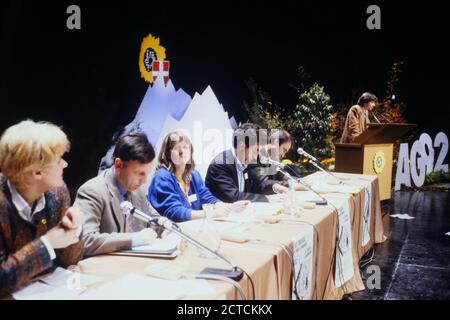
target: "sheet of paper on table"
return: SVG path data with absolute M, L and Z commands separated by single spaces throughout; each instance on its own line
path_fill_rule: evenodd
M 305 202 L 320 201 L 322 200 L 318 195 L 311 191 L 298 191 L 295 193 L 296 201 L 299 202 Z
M 76 299 L 83 290 L 88 286 L 99 282 L 103 280 L 103 278 L 95 276 L 83 274 L 58 267 L 53 273 L 50 273 L 38 279 L 38 281 L 31 283 L 26 287 L 18 291 L 13 294 L 14 299 L 19 300 L 55 300 Z
M 160 251 L 163 252 L 167 251 L 176 250 L 181 240 L 181 238 L 177 235 L 173 233 L 170 233 L 162 239 L 156 239 L 154 243 L 147 245 L 134 247 L 133 246 L 132 251 L 147 251 L 156 252 Z
M 226 216 L 225 218 L 220 218 L 211 222 L 216 230 L 220 233 L 237 232 L 245 232 L 248 228 L 242 225 L 242 222 L 238 221 L 228 220 Z M 183 223 L 185 227 L 192 231 L 190 233 L 194 232 L 194 238 L 195 236 L 195 232 L 201 229 L 204 222 L 203 219 L 199 219 L 195 220 L 192 220 L 188 222 Z
M 40 282 L 35 282 L 16 292 L 12 295 L 14 299 L 19 300 L 66 300 L 77 299 L 80 293 L 78 290 L 71 290 L 66 287 L 53 287 L 44 283 Z
M 256 202 L 253 202 L 241 213 L 254 215 L 256 217 L 264 217 L 276 215 L 278 210 L 279 211 L 282 207 L 283 209 L 283 204 L 281 203 Z
M 100 287 L 87 291 L 80 296 L 80 299 L 87 300 L 114 300 L 118 299 L 123 300 L 174 300 L 183 298 L 192 295 L 205 295 L 212 294 L 216 291 L 211 287 L 206 280 L 191 280 L 187 279 L 172 281 L 154 278 L 146 276 L 134 274 L 127 274 Z
M 359 192 L 360 190 L 360 186 L 348 185 L 331 184 L 324 181 L 313 181 L 311 185 L 310 184 L 311 188 L 320 193 L 339 193 L 354 194 Z
M 250 223 L 263 218 L 276 215 L 279 210 L 283 207 L 283 203 L 251 203 L 245 210 L 239 213 L 230 213 L 228 216 L 217 219 L 220 220 L 239 223 Z

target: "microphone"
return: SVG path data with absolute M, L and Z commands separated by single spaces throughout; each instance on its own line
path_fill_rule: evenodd
M 273 164 L 279 167 L 283 168 L 286 166 L 282 163 L 272 159 L 269 157 L 262 156 L 260 155 L 261 164 L 262 163 L 268 164 L 267 163 Z
M 376 118 L 375 112 L 371 111 L 374 118 L 380 125 L 381 123 L 377 117 Z
M 126 215 L 130 214 L 139 219 L 148 223 L 152 223 L 162 227 L 176 234 L 187 241 L 191 243 L 197 247 L 210 253 L 232 267 L 232 270 L 225 270 L 213 268 L 208 268 L 202 271 L 208 271 L 208 273 L 216 273 L 225 276 L 234 280 L 239 281 L 243 276 L 243 271 L 236 265 L 229 260 L 224 257 L 217 252 L 207 247 L 198 241 L 186 234 L 182 232 L 178 225 L 167 218 L 159 215 L 150 216 L 133 206 L 131 202 L 127 201 L 123 201 L 120 205 L 122 212 Z
M 318 160 L 313 156 L 304 150 L 301 147 L 297 149 L 297 153 L 299 153 L 299 154 L 304 156 L 316 162 L 318 162 Z
M 127 201 L 123 201 L 120 205 L 122 212 L 126 215 L 132 215 L 138 219 L 144 222 L 149 223 L 156 223 L 159 218 L 158 216 L 151 216 L 141 211 L 133 206 L 131 202 Z
M 388 119 L 385 115 L 385 114 L 380 115 L 382 116 L 384 120 L 388 123 L 391 123 L 392 121 Z
M 297 151 L 299 154 L 304 156 L 310 159 L 311 160 L 311 164 L 321 171 L 331 176 L 339 181 L 339 184 L 346 184 L 339 178 L 327 170 L 326 170 L 320 165 L 319 164 L 320 162 L 314 157 L 305 151 L 301 148 L 298 148 Z

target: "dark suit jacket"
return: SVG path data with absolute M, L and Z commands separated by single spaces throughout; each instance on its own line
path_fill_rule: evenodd
M 261 193 L 266 195 L 270 195 L 275 193 L 273 190 L 273 185 L 277 183 L 283 186 L 289 187 L 288 178 L 281 173 L 276 170 L 277 169 L 276 165 L 256 164 L 252 164 L 248 166 L 248 170 L 249 178 L 251 182 L 251 187 L 254 192 Z
M 239 191 L 239 186 L 235 159 L 230 149 L 221 153 L 215 157 L 209 166 L 207 172 L 205 183 L 214 196 L 225 202 L 229 203 L 241 200 L 249 200 L 253 202 L 268 202 L 268 198 L 262 194 L 255 193 L 251 186 L 252 183 L 249 178 L 245 180 L 245 185 L 243 193 Z

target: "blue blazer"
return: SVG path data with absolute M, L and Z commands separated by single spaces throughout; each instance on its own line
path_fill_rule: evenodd
M 202 210 L 202 204 L 219 202 L 220 200 L 213 196 L 209 190 L 205 185 L 198 171 L 194 170 L 191 175 L 192 178 L 190 183 L 189 196 L 193 201 L 189 203 L 179 185 L 174 174 L 165 168 L 160 168 L 155 174 L 150 185 L 148 192 L 148 199 L 152 206 L 160 214 L 167 217 L 172 220 L 178 222 L 186 221 L 191 219 L 191 210 Z

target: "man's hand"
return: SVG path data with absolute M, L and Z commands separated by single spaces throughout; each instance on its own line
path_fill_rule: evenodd
M 51 245 L 53 249 L 65 248 L 79 241 L 78 232 L 77 228 L 75 229 L 65 229 L 59 225 L 48 231 L 45 235 L 45 237 Z
M 76 230 L 80 228 L 83 224 L 85 220 L 85 218 L 82 212 L 78 208 L 74 207 L 69 207 L 66 211 L 64 216 L 61 221 L 61 226 L 65 229 L 72 230 Z
M 141 238 L 145 243 L 146 244 L 150 244 L 154 242 L 157 238 L 157 233 L 151 228 L 146 228 L 139 231 L 139 232 L 142 238 Z
M 272 195 L 268 195 L 267 197 L 270 203 L 277 202 L 283 202 L 285 199 L 285 194 L 276 194 Z
M 295 186 L 295 190 L 298 191 L 307 191 L 308 189 L 303 185 L 299 183 L 296 183 Z
M 280 184 L 276 183 L 273 185 L 273 189 L 275 193 L 285 193 L 290 189 Z
M 235 212 L 239 213 L 245 210 L 251 202 L 248 200 L 240 200 L 242 201 L 237 201 L 231 204 L 230 205 L 232 211 Z
M 211 213 L 213 218 L 216 218 L 223 217 L 227 215 L 232 212 L 230 204 L 219 202 L 221 203 L 216 203 Z

